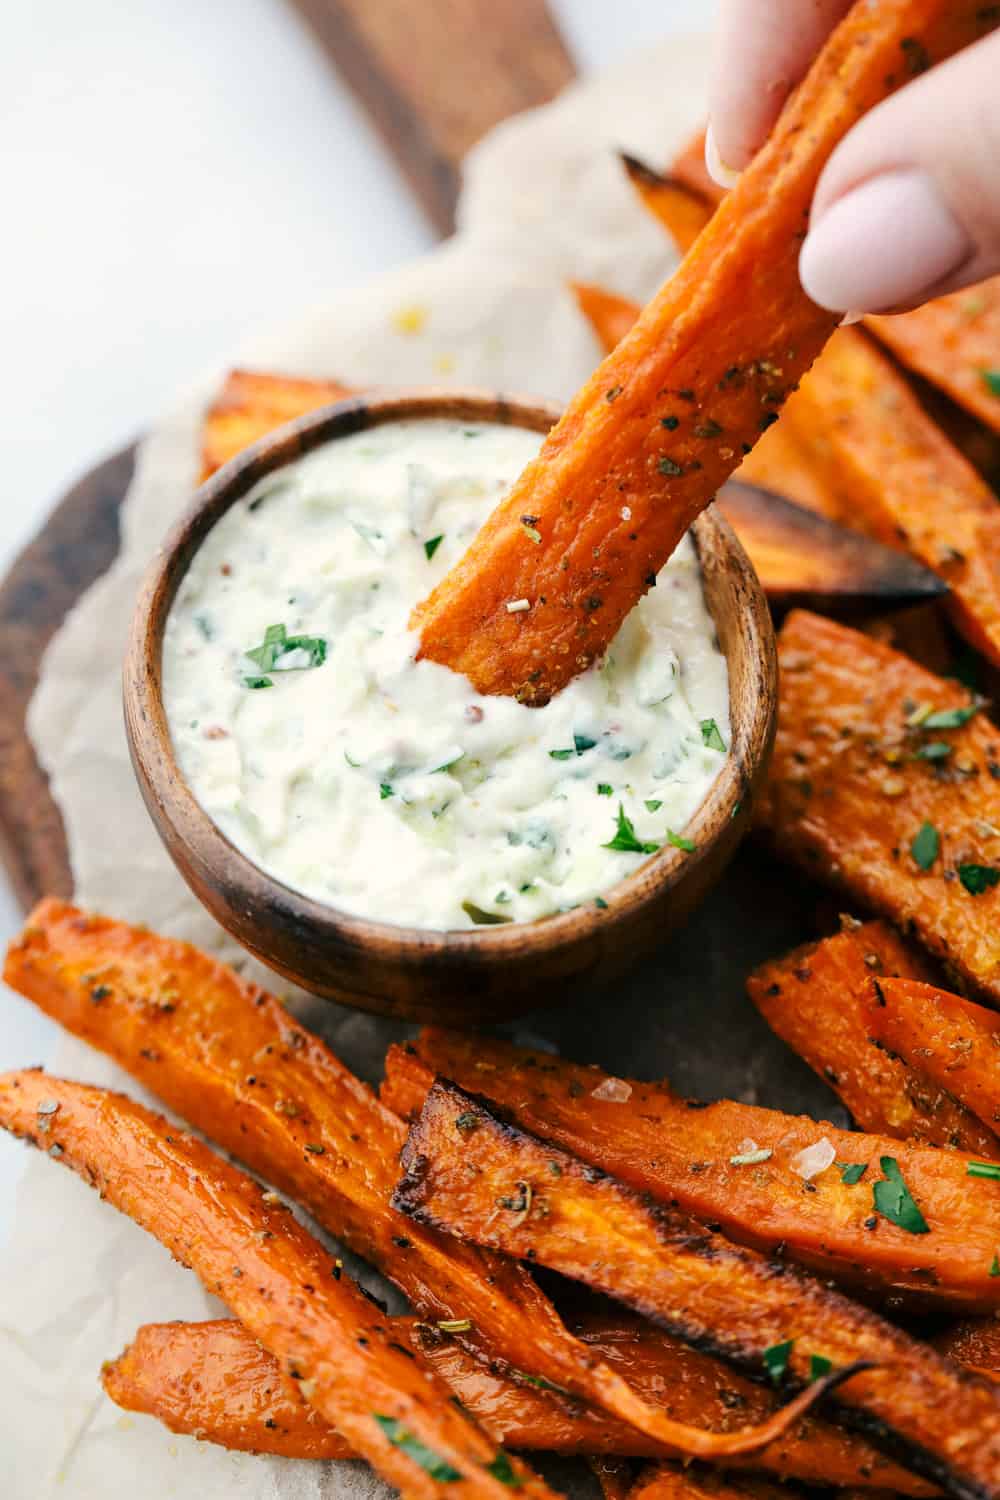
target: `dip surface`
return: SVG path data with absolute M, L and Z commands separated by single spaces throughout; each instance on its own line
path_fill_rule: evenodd
M 476 694 L 466 679 L 435 663 L 415 660 L 417 637 L 406 628 L 411 609 L 459 558 L 482 522 L 540 445 L 540 435 L 505 425 L 430 419 L 385 424 L 333 441 L 267 478 L 223 517 L 200 546 L 167 620 L 163 658 L 165 703 L 176 753 L 194 795 L 214 822 L 251 860 L 289 886 L 340 910 L 399 925 L 446 929 L 504 920 L 527 921 L 602 897 L 662 844 L 678 840 L 724 762 L 729 736 L 727 671 L 704 600 L 693 543 L 687 537 L 619 632 L 608 655 L 541 709 Z M 523 545 L 535 545 L 528 517 Z

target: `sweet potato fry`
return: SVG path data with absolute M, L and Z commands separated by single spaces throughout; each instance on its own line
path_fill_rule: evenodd
M 709 1435 L 679 1427 L 570 1334 L 550 1301 L 523 1268 L 409 1224 L 389 1206 L 404 1127 L 321 1042 L 294 1021 L 278 1001 L 191 947 L 51 901 L 36 909 L 22 938 L 11 946 L 5 971 L 6 981 L 73 1033 L 106 1051 L 182 1116 L 306 1207 L 322 1225 L 372 1262 L 400 1287 L 423 1316 L 471 1323 L 470 1346 L 481 1340 L 492 1355 L 606 1409 L 671 1448 L 686 1451 L 689 1440 L 704 1451 Z
M 869 316 L 865 323 L 905 365 L 922 375 L 994 431 L 1000 433 L 1000 278 L 993 278 L 981 284 L 940 298 L 899 316 Z
M 623 152 L 620 157 L 626 173 L 644 206 L 666 229 L 682 254 L 686 253 L 711 218 L 716 204 L 708 198 L 697 192 L 679 178 L 659 173 L 632 155 Z
M 238 1322 L 221 1320 L 202 1324 L 171 1323 L 140 1328 L 132 1345 L 101 1372 L 106 1393 L 120 1406 L 156 1417 L 173 1431 L 195 1435 L 230 1448 L 307 1458 L 348 1457 L 345 1441 L 304 1404 L 295 1385 Z M 485 1363 L 469 1354 L 452 1336 L 411 1319 L 389 1319 L 388 1325 L 402 1342 L 413 1342 L 470 1412 L 502 1442 L 515 1449 L 650 1457 L 664 1450 L 631 1427 L 531 1384 L 532 1377 Z M 669 1412 L 675 1418 L 723 1432 L 736 1421 L 761 1420 L 777 1409 L 779 1397 L 711 1357 L 694 1351 L 639 1320 L 588 1320 L 576 1330 L 584 1343 L 622 1373 L 651 1402 L 662 1402 L 669 1391 Z M 912 1496 L 930 1495 L 931 1487 L 876 1451 L 865 1439 L 810 1416 L 761 1453 L 731 1458 L 728 1463 L 810 1483 L 890 1488 Z
M 352 389 L 336 381 L 304 379 L 234 369 L 228 374 L 224 386 L 207 411 L 202 432 L 202 481 L 242 450 L 284 423 L 353 393 Z
M 838 519 L 890 545 L 903 546 L 950 586 L 948 606 L 958 628 L 994 665 L 1000 665 L 1000 508 L 992 491 L 924 410 L 905 378 L 860 330 L 848 327 L 837 331 L 787 407 L 784 420 L 838 502 Z
M 133 1342 L 116 1359 L 105 1362 L 100 1375 L 105 1394 L 122 1409 L 155 1417 L 172 1432 L 210 1441 L 232 1450 L 306 1459 L 343 1459 L 357 1456 L 346 1439 L 300 1396 L 299 1385 L 236 1319 L 220 1319 L 209 1322 L 153 1324 L 140 1327 Z
M 792 95 L 770 137 L 673 276 L 645 308 L 636 324 L 576 395 L 532 462 L 478 533 L 468 552 L 412 615 L 422 654 L 465 674 L 479 690 L 542 703 L 601 654 L 689 526 L 760 436 L 833 331 L 837 317 L 811 304 L 798 281 L 798 253 L 817 177 L 832 149 L 860 116 L 906 81 L 914 46 L 931 62 L 948 55 L 999 23 L 1000 16 L 970 0 L 888 0 L 876 8 L 858 2 L 830 37 L 802 85 Z M 521 517 L 532 512 L 541 543 L 527 539 Z M 508 607 L 527 599 L 529 609 Z
M 771 604 L 776 608 L 805 607 L 836 613 L 864 608 L 889 608 L 931 600 L 947 593 L 947 585 L 927 568 L 905 554 L 837 524 L 769 490 L 733 478 L 718 493 L 715 504 L 735 530 L 750 557 Z
M 868 1310 L 817 1283 L 797 1269 L 732 1244 L 675 1210 L 658 1205 L 558 1148 L 494 1117 L 481 1100 L 440 1079 L 432 1088 L 402 1154 L 404 1173 L 393 1201 L 414 1218 L 555 1269 L 625 1303 L 698 1347 L 708 1348 L 755 1373 L 813 1389 L 819 1369 L 839 1371 L 846 1379 L 831 1396 L 838 1408 L 869 1424 L 912 1469 L 956 1496 L 996 1496 L 1000 1491 L 1000 1390 L 959 1368 Z M 847 1377 L 859 1359 L 872 1366 Z
M 630 330 L 641 312 L 640 305 L 592 283 L 570 282 L 569 286 L 582 313 L 589 323 L 601 346 L 609 353 Z
M 238 1321 L 223 1319 L 201 1324 L 173 1323 L 141 1326 L 129 1348 L 101 1369 L 105 1393 L 121 1408 L 155 1417 L 172 1431 L 236 1450 L 302 1459 L 337 1459 L 357 1456 L 342 1437 L 303 1401 L 296 1384 Z M 524 1382 L 526 1378 L 487 1367 L 431 1325 L 391 1318 L 387 1324 L 401 1339 L 403 1327 L 474 1418 L 510 1448 L 576 1454 L 596 1450 L 647 1458 L 665 1451 L 626 1424 L 583 1410 L 569 1398 L 554 1401 Z M 707 1422 L 708 1414 L 719 1431 L 733 1425 L 735 1411 L 744 1419 L 775 1410 L 777 1397 L 710 1356 L 698 1354 L 646 1324 L 621 1322 L 582 1331 L 587 1343 L 621 1365 L 630 1380 L 653 1401 L 670 1391 L 670 1413 Z M 815 1485 L 883 1489 L 915 1497 L 931 1496 L 936 1489 L 874 1449 L 864 1438 L 809 1416 L 760 1453 L 728 1458 L 727 1467 L 761 1471 Z
M 505 1500 L 511 1477 L 523 1494 L 551 1498 L 552 1492 L 453 1404 L 450 1390 L 416 1354 L 396 1344 L 383 1316 L 278 1199 L 196 1139 L 125 1096 L 29 1071 L 0 1076 L 0 1125 L 73 1170 L 192 1269 L 299 1384 L 303 1395 L 387 1481 L 413 1500 L 443 1500 L 444 1496 Z
M 890 976 L 922 981 L 931 977 L 919 954 L 882 921 L 860 924 L 848 918 L 839 933 L 762 965 L 747 979 L 748 994 L 769 1025 L 835 1091 L 861 1130 L 941 1146 L 952 1146 L 971 1155 L 1000 1159 L 1000 1140 L 945 1090 L 934 1085 L 921 1068 L 915 1068 L 871 1044 L 867 1008 L 873 977 Z
M 1000 373 L 1000 277 L 931 301 L 907 313 L 888 316 L 867 315 L 864 324 L 903 364 L 948 395 L 956 404 L 1000 434 L 1000 392 L 988 375 Z M 726 193 L 708 174 L 704 156 L 705 134 L 700 130 L 674 159 L 667 172 L 668 180 L 714 206 L 719 204 Z M 647 197 L 645 201 L 654 214 L 661 205 Z M 657 215 L 671 228 L 665 213 Z
M 739 1243 L 770 1251 L 780 1246 L 786 1257 L 847 1285 L 920 1305 L 953 1306 L 985 1311 L 1000 1307 L 1000 1280 L 989 1272 L 1000 1236 L 1000 1200 L 966 1176 L 967 1158 L 955 1153 L 901 1144 L 891 1138 L 850 1132 L 811 1119 L 731 1101 L 696 1106 L 652 1084 L 612 1079 L 598 1069 L 576 1068 L 546 1054 L 527 1052 L 483 1037 L 425 1029 L 414 1053 L 396 1046 L 387 1059 L 387 1096 L 394 1105 L 417 1107 L 437 1074 L 490 1098 L 527 1130 L 556 1143 L 635 1189 L 708 1223 Z M 920 1234 L 879 1212 L 885 1161 L 893 1162 L 930 1228 Z
M 739 477 L 898 550 L 904 547 L 951 592 L 947 603 L 961 631 L 993 662 L 1000 665 L 1000 525 L 996 498 L 968 460 L 951 444 L 889 361 L 856 329 L 841 329 L 834 335 L 787 404 L 782 424 L 764 437 L 739 467 Z M 716 499 L 733 523 L 771 597 L 777 597 L 784 577 L 778 565 L 783 558 L 792 581 L 808 573 L 810 556 L 828 559 L 834 538 L 851 537 L 850 530 L 826 534 L 790 512 L 796 531 L 777 546 L 775 505 L 751 515 L 729 513 L 726 484 Z M 594 286 L 575 285 L 578 303 L 607 349 L 615 347 L 638 308 Z M 881 558 L 878 571 L 885 573 L 886 603 L 892 603 L 892 568 Z M 866 555 L 860 542 L 853 542 L 859 553 L 850 562 L 863 565 Z M 759 534 L 764 519 L 770 524 L 764 537 Z M 877 590 L 868 584 L 866 594 L 877 598 Z
M 780 494 L 811 511 L 829 517 L 839 514 L 841 507 L 837 498 L 811 463 L 786 423 L 780 423 L 771 427 L 758 441 L 737 470 L 737 477 Z M 593 284 L 569 283 L 578 305 L 602 347 L 609 353 L 620 342 L 641 312 L 639 305 Z
M 759 806 L 760 819 L 779 851 L 915 936 L 985 998 L 1000 1004 L 999 846 L 992 830 L 1000 824 L 1000 733 L 954 683 L 943 681 L 891 649 L 838 623 L 804 612 L 790 613 L 778 637 L 781 684 L 778 730 L 768 786 Z
M 990 1130 L 995 1131 L 1000 1120 L 1000 1014 L 933 986 L 911 980 L 887 978 L 869 986 L 867 1016 L 872 1036 L 908 1065 L 926 1074 L 938 1087 L 949 1091 Z

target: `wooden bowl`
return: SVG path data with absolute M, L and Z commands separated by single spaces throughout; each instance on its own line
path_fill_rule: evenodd
M 124 670 L 125 716 L 132 759 L 147 808 L 170 854 L 193 891 L 221 925 L 273 970 L 316 994 L 393 1017 L 464 1025 L 510 1017 L 571 996 L 577 983 L 615 976 L 659 945 L 698 905 L 726 866 L 749 822 L 753 795 L 766 769 L 775 727 L 777 667 L 770 613 L 752 566 L 728 524 L 711 508 L 694 524 L 693 533 L 702 568 L 706 598 L 728 663 L 732 743 L 722 770 L 686 831 L 698 847 L 690 855 L 668 845 L 606 894 L 607 910 L 588 905 L 532 922 L 443 932 L 406 928 L 341 912 L 298 893 L 264 872 L 234 846 L 196 802 L 175 759 L 162 698 L 161 653 L 166 618 L 192 557 L 215 522 L 264 476 L 331 439 L 388 421 L 422 416 L 502 422 L 545 433 L 559 415 L 556 407 L 482 393 L 424 391 L 351 399 L 321 410 L 277 431 L 229 463 L 200 488 L 190 509 L 165 540 L 141 587 Z

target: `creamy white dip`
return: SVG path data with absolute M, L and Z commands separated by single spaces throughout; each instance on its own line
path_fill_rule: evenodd
M 466 679 L 435 663 L 415 660 L 417 638 L 406 629 L 411 609 L 460 557 L 481 523 L 540 445 L 539 434 L 504 425 L 418 419 L 382 425 L 329 443 L 266 479 L 212 529 L 189 567 L 168 619 L 163 657 L 165 702 L 177 757 L 194 795 L 215 823 L 251 860 L 289 886 L 340 910 L 402 925 L 444 929 L 505 920 L 527 921 L 586 902 L 604 905 L 604 894 L 665 842 L 687 843 L 682 832 L 723 764 L 729 739 L 727 670 L 706 608 L 694 548 L 687 538 L 621 628 L 607 656 L 541 709 L 475 693 Z

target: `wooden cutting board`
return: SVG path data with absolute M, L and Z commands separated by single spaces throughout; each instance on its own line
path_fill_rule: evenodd
M 434 0 L 433 5 L 414 5 L 411 0 L 293 0 L 330 60 L 364 105 L 434 227 L 444 236 L 453 228 L 462 156 L 487 131 L 512 113 L 547 102 L 574 74 L 573 63 L 541 0 Z M 66 494 L 0 586 L 0 854 L 19 900 L 26 910 L 45 892 L 69 897 L 73 888 L 62 821 L 28 738 L 25 721 L 45 648 L 73 604 L 110 565 L 118 550 L 118 511 L 132 475 L 134 448 L 127 448 L 95 468 Z

